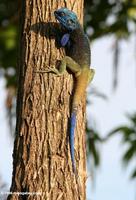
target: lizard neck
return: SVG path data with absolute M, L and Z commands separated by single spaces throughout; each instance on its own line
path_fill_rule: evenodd
M 79 23 L 77 27 L 77 29 L 73 30 L 70 34 L 71 45 L 70 48 L 69 56 L 73 58 L 76 62 L 82 66 L 87 66 L 85 65 L 89 66 L 90 64 L 90 48 L 89 41 L 86 35 L 85 34 L 83 29 Z
M 70 35 L 71 35 L 71 40 L 72 38 L 73 42 L 79 42 L 80 41 L 81 42 L 84 38 L 84 33 L 83 29 L 80 24 L 78 24 L 78 28 L 72 31 Z

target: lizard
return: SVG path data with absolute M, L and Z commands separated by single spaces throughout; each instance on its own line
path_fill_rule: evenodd
M 72 11 L 64 7 L 54 11 L 55 18 L 59 21 L 60 25 L 65 32 L 65 33 L 62 37 L 60 42 L 61 46 L 65 47 L 66 51 L 66 56 L 63 57 L 60 64 L 59 69 L 54 68 L 50 68 L 46 70 L 43 71 L 46 72 L 52 72 L 56 74 L 57 75 L 62 75 L 66 72 L 66 68 L 67 68 L 73 73 L 74 73 L 76 79 L 76 83 L 74 95 L 72 105 L 70 120 L 70 133 L 69 137 L 70 145 L 70 150 L 72 165 L 73 172 L 76 173 L 75 159 L 74 150 L 74 135 L 76 124 L 76 118 L 79 104 L 84 94 L 89 83 L 93 79 L 94 75 L 94 69 L 90 68 L 90 49 L 89 40 L 82 27 L 78 19 L 76 14 Z

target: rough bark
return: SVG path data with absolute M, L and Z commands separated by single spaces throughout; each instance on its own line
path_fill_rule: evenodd
M 68 122 L 70 115 L 70 111 L 74 84 L 73 75 L 68 73 L 61 77 L 57 77 L 51 73 L 35 73 L 36 70 L 43 70 L 47 67 L 53 67 L 57 65 L 57 61 L 61 59 L 65 54 L 64 50 L 56 47 L 55 39 L 53 36 L 54 27 L 58 26 L 53 15 L 53 11 L 61 7 L 66 7 L 75 10 L 82 24 L 83 12 L 83 0 L 74 1 L 74 0 L 64 1 L 52 0 L 22 0 L 23 7 L 21 16 L 22 20 L 21 49 L 19 64 L 19 79 L 17 103 L 17 114 L 16 137 L 14 146 L 13 161 L 13 175 L 11 189 L 12 192 L 39 192 L 40 194 L 19 195 L 15 194 L 9 195 L 8 200 L 23 199 L 35 199 L 56 200 L 65 199 L 70 200 L 85 199 L 86 166 L 85 133 L 85 99 L 83 99 L 78 112 L 75 142 L 75 153 L 76 165 L 78 173 L 78 182 L 73 174 L 69 147 L 68 134 Z

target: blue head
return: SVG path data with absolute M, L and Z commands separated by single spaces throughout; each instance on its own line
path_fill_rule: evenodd
M 75 13 L 71 11 L 66 8 L 61 8 L 57 10 L 54 12 L 54 14 L 56 19 L 58 20 L 62 27 L 69 31 L 71 31 L 75 30 L 79 28 L 79 23 L 77 17 Z

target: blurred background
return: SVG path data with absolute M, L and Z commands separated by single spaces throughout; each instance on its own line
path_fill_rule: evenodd
M 87 200 L 104 200 L 108 199 L 113 200 L 136 200 L 136 0 L 85 0 L 84 26 L 85 30 L 89 37 L 91 42 L 92 58 L 92 67 L 96 72 L 92 85 L 88 87 L 87 110 L 87 166 L 88 170 L 87 189 Z M 0 97 L 0 175 L 0 191 L 8 191 L 10 186 L 12 173 L 12 154 L 14 137 L 16 100 L 17 79 L 16 79 L 19 30 L 19 22 L 20 0 L 0 0 Z M 0 199 L 5 199 L 1 194 Z

